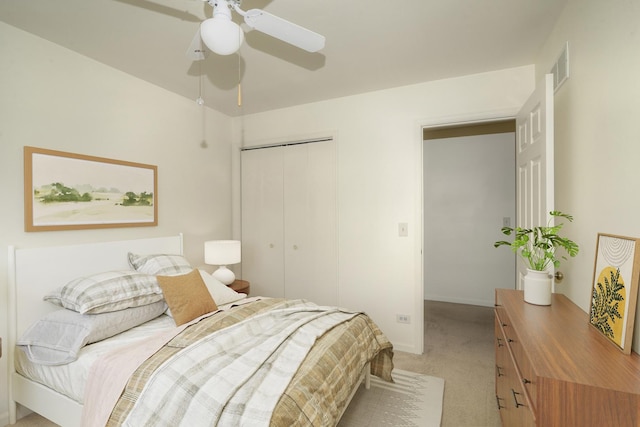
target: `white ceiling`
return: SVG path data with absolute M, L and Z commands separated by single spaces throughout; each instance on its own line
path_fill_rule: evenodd
M 202 20 L 212 16 L 212 7 L 200 0 L 0 0 L 0 20 L 171 91 L 195 100 L 198 96 L 200 72 L 204 75 L 204 98 L 208 106 L 231 116 L 235 116 L 427 81 L 531 64 L 568 0 L 244 0 L 241 6 L 244 10 L 259 8 L 324 35 L 327 41 L 324 49 L 318 53 L 308 53 L 256 31 L 248 32 L 239 55 L 220 56 L 210 53 L 205 61 L 194 62 L 186 58 L 185 53 Z M 237 86 L 239 75 L 242 81 L 243 107 L 237 107 Z

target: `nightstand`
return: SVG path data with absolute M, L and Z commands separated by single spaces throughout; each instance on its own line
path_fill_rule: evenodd
M 245 293 L 248 297 L 250 290 L 250 282 L 246 281 L 247 280 L 236 279 L 233 283 L 228 286 L 235 291 L 241 293 Z

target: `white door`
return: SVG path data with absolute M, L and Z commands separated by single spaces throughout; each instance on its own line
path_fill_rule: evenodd
M 283 217 L 284 213 L 283 194 L 283 146 L 274 148 L 249 150 L 243 151 L 241 157 L 242 207 L 242 277 L 251 282 L 251 294 L 256 295 L 274 297 L 285 297 L 284 262 L 284 228 Z
M 246 150 L 241 153 L 242 202 L 242 277 L 251 283 L 251 294 L 292 299 L 302 298 L 324 305 L 337 305 L 337 210 L 335 141 L 325 141 L 295 145 Z
M 517 216 L 516 225 L 525 228 L 546 224 L 550 217 L 549 212 L 554 209 L 554 121 L 553 74 L 547 74 L 537 86 L 516 117 L 516 159 L 517 171 L 516 184 Z M 526 265 L 518 258 L 517 272 L 518 270 L 517 288 L 522 289 L 523 278 L 526 273 Z
M 291 299 L 303 298 L 322 305 L 337 305 L 337 221 L 335 141 L 326 141 L 289 146 L 284 151 L 284 217 L 285 297 Z

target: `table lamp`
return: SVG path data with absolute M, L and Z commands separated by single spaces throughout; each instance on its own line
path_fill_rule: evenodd
M 226 267 L 229 265 L 240 263 L 241 259 L 241 242 L 234 240 L 215 240 L 215 241 L 205 241 L 204 258 L 205 263 L 211 265 L 218 265 L 219 267 L 216 271 L 212 273 L 212 276 L 224 284 L 229 285 L 233 283 L 235 279 L 234 273 Z

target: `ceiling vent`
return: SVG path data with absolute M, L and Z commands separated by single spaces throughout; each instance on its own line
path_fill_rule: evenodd
M 566 42 L 564 47 L 556 62 L 550 71 L 554 77 L 554 92 L 556 92 L 563 83 L 568 79 L 569 75 L 569 61 L 568 42 Z

